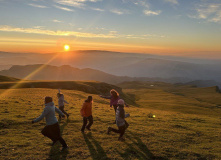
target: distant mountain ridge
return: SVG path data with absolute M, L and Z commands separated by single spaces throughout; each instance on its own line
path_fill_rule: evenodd
M 64 52 L 56 53 L 45 54 L 31 53 L 12 53 L 0 52 L 0 66 L 2 66 L 2 70 L 7 69 L 12 65 L 25 65 L 46 64 L 55 66 L 59 67 L 60 66 L 68 65 L 74 68 L 85 69 L 78 72 L 82 74 L 77 74 L 77 69 L 75 74 L 81 79 L 85 80 L 86 74 L 93 73 L 93 74 L 87 76 L 86 80 L 90 80 L 89 77 L 95 80 L 104 81 L 108 83 L 116 83 L 124 81 L 129 81 L 133 80 L 138 81 L 160 81 L 172 83 L 186 83 L 192 81 L 200 80 L 207 81 L 211 80 L 215 82 L 221 83 L 221 60 L 198 59 L 194 58 L 190 58 L 174 56 L 166 56 L 149 54 L 133 53 L 126 53 L 106 51 L 92 50 L 86 51 L 79 51 L 63 53 Z M 62 76 L 51 75 L 51 79 L 60 80 L 79 80 L 71 77 L 67 74 L 65 76 L 64 72 Z M 18 78 L 24 77 L 23 72 L 17 72 L 20 74 L 18 75 L 14 72 L 9 74 L 10 71 L 4 71 L 4 74 L 9 76 L 20 77 Z M 41 73 L 40 79 L 45 79 L 46 75 L 43 76 L 43 73 Z M 58 68 L 58 71 L 66 72 L 67 71 Z M 85 68 L 91 68 L 91 71 L 86 71 Z M 25 71 L 26 76 L 29 74 L 26 68 Z M 104 77 L 104 73 L 107 74 Z M 97 71 L 98 71 L 99 69 L 99 75 Z M 68 66 L 66 69 L 68 70 Z
M 199 87 L 220 86 L 221 86 L 218 82 L 210 80 L 206 81 L 202 80 L 193 81 L 190 79 L 181 77 L 163 78 L 156 78 L 140 77 L 118 76 L 106 73 L 102 71 L 97 70 L 88 68 L 81 69 L 69 66 L 70 65 L 57 66 L 39 64 L 35 65 L 26 65 L 24 66 L 16 65 L 7 70 L 0 71 L 0 75 L 1 75 L 18 78 L 28 80 L 45 80 L 66 81 L 76 81 L 81 80 L 92 81 L 90 80 L 104 82 L 112 84 L 116 84 L 128 81 L 142 81 L 157 82 L 176 83 L 180 83 L 188 85 L 194 85 Z

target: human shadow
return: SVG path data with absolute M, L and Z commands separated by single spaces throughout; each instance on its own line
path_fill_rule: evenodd
M 83 133 L 83 136 L 86 143 L 90 152 L 92 159 L 95 160 L 101 159 L 104 160 L 110 160 L 110 158 L 108 158 L 104 150 L 101 146 L 99 142 L 94 139 L 91 132 L 90 132 L 87 134 Z
M 130 134 L 127 135 L 127 139 L 128 139 L 134 143 L 132 144 L 131 144 L 125 141 L 124 143 L 127 144 L 128 148 L 124 151 L 126 152 L 121 152 L 117 151 L 121 156 L 122 158 L 127 159 L 132 159 L 134 158 L 148 160 L 167 160 L 167 158 L 154 156 L 151 152 L 138 136 L 131 132 L 132 131 L 126 131 Z
M 50 151 L 49 156 L 47 159 L 48 160 L 65 160 L 67 159 L 67 155 L 70 153 L 68 152 L 70 151 L 66 150 L 62 152 L 60 150 L 60 144 L 58 141 L 56 144 L 52 146 Z M 62 136 L 62 134 L 64 129 L 67 125 L 69 121 L 68 119 L 67 121 L 63 123 L 64 124 L 60 126 L 60 131 Z

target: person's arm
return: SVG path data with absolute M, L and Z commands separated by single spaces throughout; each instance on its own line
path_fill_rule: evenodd
M 56 107 L 55 106 L 55 111 L 60 115 L 63 117 L 65 116 L 61 110 Z
M 111 99 L 111 96 L 108 96 L 100 95 L 101 98 L 110 99 Z
M 86 105 L 85 102 L 82 106 L 81 111 L 80 109 L 81 116 L 84 116 L 85 114 Z
M 69 104 L 66 100 L 62 100 L 65 102 L 63 103 Z
M 48 113 L 48 111 L 45 107 L 44 110 L 40 116 L 31 122 L 34 123 L 41 121 Z
M 125 117 L 125 113 L 124 109 L 120 109 L 120 117 L 124 119 Z

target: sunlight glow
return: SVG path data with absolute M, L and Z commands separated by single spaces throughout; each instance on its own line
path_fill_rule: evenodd
M 64 45 L 64 49 L 65 51 L 69 51 L 70 50 L 70 46 L 68 45 Z

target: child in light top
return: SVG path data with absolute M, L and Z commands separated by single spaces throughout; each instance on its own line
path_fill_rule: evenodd
M 60 89 L 58 94 L 57 92 L 58 102 L 59 108 L 67 117 L 68 119 L 69 115 L 68 113 L 64 111 L 64 103 L 69 104 L 64 98 L 64 96 L 61 92 L 60 94 Z M 61 117 L 59 114 L 59 119 L 61 119 Z
M 119 133 L 120 135 L 118 139 L 118 140 L 122 141 L 124 140 L 123 137 L 124 134 L 126 129 L 127 129 L 129 125 L 125 120 L 125 118 L 130 116 L 129 114 L 125 115 L 124 107 L 124 103 L 125 104 L 123 99 L 119 99 L 118 102 L 118 106 L 116 110 L 116 123 L 118 127 L 118 130 L 111 127 L 108 127 L 108 132 L 107 132 L 108 134 L 112 131 L 116 133 Z
M 55 107 L 53 101 L 52 102 L 52 97 L 45 97 L 45 106 L 44 110 L 40 116 L 31 122 L 34 123 L 41 121 L 45 116 L 46 121 L 46 125 L 41 132 L 43 135 L 49 138 L 53 141 L 53 145 L 58 141 L 62 144 L 63 148 L 62 151 L 66 149 L 68 147 L 66 143 L 62 137 L 61 138 L 59 123 L 58 125 L 58 121 L 55 115 L 55 112 L 59 113 L 60 116 L 64 117 L 64 115 L 59 109 Z

